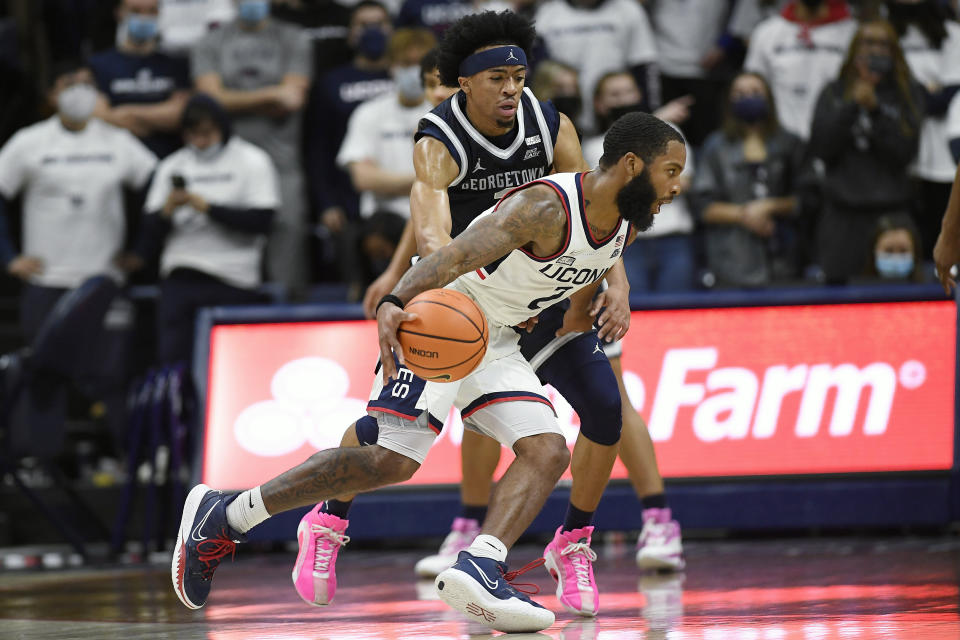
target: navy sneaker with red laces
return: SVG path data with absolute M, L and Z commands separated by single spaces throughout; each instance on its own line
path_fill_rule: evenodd
M 184 605 L 191 609 L 198 609 L 205 604 L 210 591 L 213 575 L 223 558 L 235 555 L 236 543 L 245 542 L 246 537 L 229 526 L 226 515 L 226 505 L 231 497 L 200 483 L 192 489 L 186 499 L 171 565 L 172 582 L 177 596 Z
M 510 583 L 519 575 L 544 564 L 543 557 L 515 571 L 507 571 L 507 564 L 492 559 L 473 555 L 466 550 L 460 552 L 456 564 L 438 574 L 435 584 L 439 597 L 450 606 L 485 626 L 504 632 L 538 632 L 550 626 L 555 622 L 555 615 L 528 597 L 527 593 L 535 593 L 539 590 L 535 585 L 517 584 Z M 521 587 L 533 587 L 534 591 L 524 591 Z

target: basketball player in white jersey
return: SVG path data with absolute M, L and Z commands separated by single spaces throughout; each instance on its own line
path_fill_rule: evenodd
M 463 411 L 474 405 L 473 425 L 515 451 L 517 456 L 495 488 L 482 532 L 454 566 L 438 575 L 436 585 L 441 599 L 479 623 L 504 632 L 538 631 L 552 625 L 555 616 L 509 583 L 521 571 L 507 572 L 506 553 L 538 513 L 570 460 L 565 441 L 536 373 L 520 353 L 514 325 L 528 318 L 533 300 L 557 300 L 558 279 L 571 267 L 571 289 L 564 285 L 559 297 L 569 298 L 585 328 L 593 325 L 589 310 L 595 288 L 637 230 L 648 228 L 660 206 L 678 193 L 685 156 L 685 144 L 673 128 L 647 113 L 628 113 L 608 130 L 599 169 L 581 174 L 559 174 L 529 183 L 508 194 L 497 207 L 481 216 L 458 237 L 410 269 L 391 294 L 381 300 L 376 311 L 382 358 L 365 419 L 375 419 L 380 433 L 375 445 L 322 450 L 300 465 L 256 488 L 231 496 L 198 484 L 187 497 L 171 567 L 174 589 L 185 606 L 199 609 L 207 599 L 215 569 L 249 530 L 272 515 L 341 495 L 360 492 L 407 480 L 421 465 L 452 403 Z M 400 322 L 416 318 L 401 307 L 420 292 L 448 284 L 474 298 L 490 322 L 489 347 L 478 368 L 461 381 L 445 384 L 419 381 L 404 367 L 396 333 Z M 402 395 L 407 411 L 381 411 L 384 401 Z M 503 401 L 476 406 L 484 394 L 495 394 Z M 329 565 L 335 558 L 335 544 L 323 560 Z

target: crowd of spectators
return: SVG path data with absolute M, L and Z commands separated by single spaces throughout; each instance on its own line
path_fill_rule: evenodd
M 618 116 L 633 110 L 652 111 L 681 130 L 688 143 L 687 188 L 624 256 L 633 292 L 672 292 L 719 288 L 878 281 L 931 282 L 931 254 L 960 154 L 960 37 L 956 0 L 256 0 L 0 0 L 0 256 L 9 276 L 20 281 L 22 330 L 26 342 L 60 295 L 93 274 L 109 273 L 121 281 L 160 285 L 157 322 L 160 361 L 189 360 L 189 328 L 198 306 L 263 300 L 263 283 L 272 283 L 288 301 L 317 300 L 321 290 L 355 302 L 388 263 L 409 214 L 413 137 L 419 118 L 454 90 L 440 87 L 428 54 L 450 23 L 472 11 L 512 10 L 533 19 L 539 35 L 527 81 L 541 99 L 550 99 L 576 123 L 587 161 L 596 165 L 603 133 Z

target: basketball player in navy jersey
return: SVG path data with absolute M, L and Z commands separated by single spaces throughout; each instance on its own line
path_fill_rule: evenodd
M 673 128 L 649 114 L 631 113 L 618 120 L 607 133 L 600 168 L 586 173 L 564 173 L 540 179 L 514 190 L 472 223 L 462 234 L 411 268 L 391 294 L 385 295 L 376 308 L 381 355 L 366 416 L 353 425 L 358 433 L 365 429 L 358 424 L 372 421 L 379 437 L 375 444 L 323 450 L 261 486 L 230 496 L 198 484 L 187 497 L 170 568 L 177 597 L 194 610 L 206 604 L 214 571 L 250 529 L 275 514 L 332 498 L 407 480 L 423 462 L 451 406 L 458 407 L 477 429 L 513 449 L 517 456 L 495 488 L 481 534 L 435 582 L 438 594 L 446 603 L 480 623 L 504 632 L 540 631 L 554 623 L 554 615 L 514 587 L 509 581 L 535 564 L 507 572 L 506 553 L 538 513 L 569 462 L 569 451 L 544 390 L 529 362 L 521 356 L 515 326 L 546 301 L 570 299 L 576 327 L 591 326 L 590 302 L 600 281 L 638 230 L 648 229 L 658 208 L 678 193 L 686 154 L 683 140 Z M 419 292 L 447 285 L 473 298 L 489 321 L 489 342 L 483 361 L 463 380 L 445 384 L 420 381 L 404 365 L 396 333 L 400 322 L 417 319 L 402 307 Z M 299 558 L 297 563 L 309 562 L 317 575 L 329 570 L 345 535 L 334 540 L 319 535 L 323 548 Z M 571 287 L 560 285 L 572 258 L 577 272 Z
M 459 92 L 439 105 L 421 121 L 414 158 L 417 177 L 411 195 L 412 220 L 388 270 L 368 291 L 367 298 L 384 294 L 396 283 L 414 252 L 413 233 L 421 256 L 428 255 L 458 235 L 473 219 L 513 187 L 552 172 L 587 170 L 573 124 L 549 102 L 540 102 L 524 84 L 527 69 L 525 51 L 532 46 L 535 33 L 529 22 L 513 13 L 487 12 L 462 18 L 448 30 L 438 48 L 438 66 L 443 84 L 460 86 Z M 607 308 L 599 318 L 600 332 L 575 332 L 565 305 L 547 306 L 521 339 L 521 349 L 534 363 L 541 380 L 554 386 L 578 414 L 582 427 L 573 454 L 571 495 L 566 517 L 545 552 L 558 587 L 558 597 L 567 609 L 585 616 L 596 615 L 599 598 L 591 567 L 595 554 L 590 547 L 592 517 L 608 481 L 617 455 L 622 423 L 627 430 L 623 447 L 632 472 L 658 476 L 653 446 L 642 420 L 620 391 L 619 379 L 599 344 L 604 339 L 619 339 L 629 324 L 628 284 L 619 262 L 607 277 L 611 288 L 597 298 L 591 311 Z M 500 444 L 474 430 L 464 414 L 465 427 L 462 448 L 462 510 L 439 553 L 423 559 L 416 566 L 417 574 L 431 578 L 454 563 L 458 552 L 473 542 L 486 513 L 492 478 L 500 456 Z M 345 496 L 317 507 L 328 526 L 344 527 L 353 496 Z M 657 541 L 669 566 L 681 566 L 680 541 L 675 523 L 667 524 L 673 535 Z M 376 433 L 357 433 L 353 442 L 376 443 Z M 301 588 L 308 582 L 296 579 L 301 597 L 315 604 Z M 343 444 L 350 444 L 353 434 L 346 434 Z M 315 547 L 314 537 L 305 542 Z

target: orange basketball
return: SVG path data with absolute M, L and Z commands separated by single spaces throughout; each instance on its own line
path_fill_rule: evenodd
M 484 356 L 488 341 L 488 326 L 484 315 L 474 301 L 463 293 L 449 289 L 432 289 L 415 296 L 405 307 L 406 311 L 417 314 L 417 320 L 402 322 L 398 329 L 398 339 L 402 347 L 406 366 L 416 375 L 426 380 L 441 382 L 457 381 L 471 373 Z

